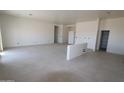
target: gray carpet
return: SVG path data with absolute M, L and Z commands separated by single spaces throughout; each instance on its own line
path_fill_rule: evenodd
M 47 82 L 45 81 L 54 82 L 52 81 L 59 82 L 96 82 L 98 81 L 103 82 L 103 81 L 107 82 L 111 82 L 116 81 L 114 82 L 120 81 L 124 81 L 124 56 L 118 55 L 102 52 L 90 52 L 82 55 L 72 60 L 68 61 L 66 61 L 66 45 L 60 45 L 55 44 L 51 45 L 43 45 L 26 47 L 14 48 L 6 49 L 4 54 L 0 59 L 0 80 L 14 80 L 17 82 L 33 82 L 31 81 L 40 82 Z

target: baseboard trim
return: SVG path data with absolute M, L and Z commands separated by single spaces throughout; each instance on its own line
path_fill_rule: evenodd
M 26 47 L 37 46 L 42 45 L 46 45 L 55 44 L 53 43 L 49 43 L 47 44 L 38 44 L 32 45 L 28 45 L 16 46 L 8 47 L 4 47 L 3 49 L 16 48 Z

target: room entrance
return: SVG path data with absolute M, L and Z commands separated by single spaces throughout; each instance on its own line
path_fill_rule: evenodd
M 58 43 L 58 26 L 54 26 L 54 43 Z
M 102 51 L 106 51 L 107 50 L 108 40 L 110 31 L 108 30 L 105 30 L 101 31 L 101 38 L 99 50 Z

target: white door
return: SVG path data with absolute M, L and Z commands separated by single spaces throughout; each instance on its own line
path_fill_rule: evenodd
M 73 31 L 69 31 L 69 32 L 68 36 L 69 34 L 68 39 L 68 44 L 74 44 L 75 32 Z

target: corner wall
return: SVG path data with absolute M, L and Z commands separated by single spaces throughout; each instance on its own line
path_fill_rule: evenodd
M 102 30 L 110 30 L 109 38 L 108 43 L 107 52 L 110 52 L 111 53 L 124 55 L 124 17 L 122 17 L 120 18 L 103 19 L 98 20 L 100 19 L 98 19 L 94 21 L 78 22 L 76 25 L 76 44 L 86 43 L 84 42 L 88 43 L 88 48 L 93 49 L 95 51 L 96 49 L 99 50 L 100 41 L 101 33 Z
M 88 48 L 93 50 L 94 52 L 96 48 L 96 43 L 97 39 L 96 41 L 97 38 L 98 24 L 99 23 L 97 19 L 93 21 L 80 22 L 76 23 L 76 44 L 88 43 Z
M 120 18 L 116 18 L 110 19 L 102 19 L 100 23 L 100 33 L 101 31 L 102 30 L 110 30 L 109 38 L 108 43 L 107 52 L 118 54 L 120 54 L 124 55 L 124 17 Z

